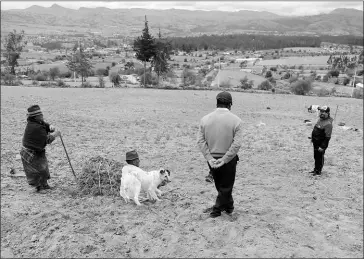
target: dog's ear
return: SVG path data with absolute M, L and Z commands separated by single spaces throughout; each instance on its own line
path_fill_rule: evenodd
M 167 168 L 166 172 L 167 170 L 168 176 L 170 176 L 170 172 Z
M 164 174 L 165 172 L 165 170 L 161 169 L 160 172 L 160 174 Z

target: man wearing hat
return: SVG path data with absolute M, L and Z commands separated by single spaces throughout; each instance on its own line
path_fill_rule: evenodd
M 232 193 L 235 178 L 237 162 L 239 159 L 237 154 L 242 144 L 242 122 L 240 118 L 231 112 L 232 100 L 232 95 L 228 92 L 224 91 L 217 95 L 217 109 L 208 114 L 201 119 L 200 124 L 197 143 L 200 150 L 207 161 L 209 167 L 212 174 L 218 195 L 214 206 L 203 211 L 210 212 L 210 217 L 214 218 L 220 216 L 223 211 L 231 215 L 234 209 L 234 203 Z
M 129 170 L 133 170 L 132 166 L 133 167 L 134 166 L 139 168 L 140 164 L 140 162 L 138 154 L 136 150 L 131 150 L 133 151 L 128 151 L 126 154 L 126 158 L 127 166 L 126 164 L 123 168 L 129 167 L 130 168 Z M 162 186 L 166 185 L 166 182 L 164 181 L 158 185 L 157 188 L 161 187 Z M 127 171 L 129 171 L 128 170 L 124 170 Z
M 126 162 L 131 165 L 133 165 L 137 167 L 139 167 L 140 163 L 139 157 L 137 152 L 135 151 L 137 150 L 133 150 L 126 153 Z
M 319 118 L 316 124 L 313 129 L 311 136 L 311 140 L 313 144 L 314 152 L 315 168 L 311 173 L 315 175 L 321 175 L 324 162 L 324 155 L 329 143 L 331 137 L 333 126 L 332 124 L 333 120 L 330 116 L 330 109 L 328 106 L 318 107 L 319 113 Z
M 44 190 L 51 189 L 47 182 L 50 177 L 47 158 L 46 159 L 45 149 L 46 145 L 52 143 L 56 137 L 60 136 L 60 132 L 55 130 L 53 126 L 44 121 L 42 112 L 39 105 L 34 105 L 28 108 L 27 119 L 27 123 L 22 141 L 22 147 L 20 153 L 23 166 L 29 185 L 36 187 L 36 192 L 44 193 Z

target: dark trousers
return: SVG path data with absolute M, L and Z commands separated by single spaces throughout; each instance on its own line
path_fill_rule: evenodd
M 313 143 L 314 151 L 315 168 L 313 169 L 316 171 L 321 172 L 324 164 L 324 160 L 325 148 L 322 152 L 318 151 L 319 145 L 320 147 L 319 143 Z
M 214 179 L 215 186 L 218 193 L 212 213 L 221 214 L 222 211 L 226 211 L 230 213 L 234 210 L 234 201 L 232 195 L 233 186 L 235 181 L 236 169 L 237 161 L 239 161 L 238 155 L 231 160 L 231 161 L 216 169 L 209 167 L 211 172 Z

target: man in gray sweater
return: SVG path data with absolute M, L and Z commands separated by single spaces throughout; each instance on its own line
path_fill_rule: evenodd
M 197 143 L 200 150 L 207 161 L 213 177 L 216 189 L 218 193 L 215 204 L 212 208 L 208 208 L 203 212 L 210 212 L 210 217 L 214 218 L 220 216 L 222 211 L 226 211 L 226 213 L 231 214 L 234 209 L 234 203 L 232 193 L 235 178 L 237 161 L 240 161 L 237 154 L 242 144 L 242 122 L 240 118 L 231 112 L 232 100 L 231 93 L 223 91 L 217 95 L 217 109 L 202 118 L 200 124 Z

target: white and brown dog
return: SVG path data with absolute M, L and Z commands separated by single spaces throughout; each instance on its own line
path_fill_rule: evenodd
M 163 192 L 157 188 L 169 182 L 170 182 L 170 171 L 163 169 L 147 172 L 138 167 L 131 165 L 125 165 L 122 170 L 122 174 L 120 186 L 120 194 L 124 199 L 127 204 L 129 199 L 133 199 L 138 206 L 141 205 L 139 201 L 139 195 L 142 190 L 146 192 L 148 200 L 153 200 L 160 201 L 159 196 L 160 198 Z

